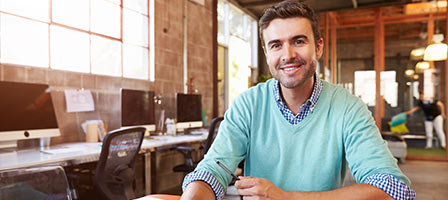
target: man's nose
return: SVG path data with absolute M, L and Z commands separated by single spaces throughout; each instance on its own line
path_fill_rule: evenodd
M 287 62 L 292 59 L 295 58 L 295 53 L 294 49 L 291 45 L 287 44 L 285 44 L 283 49 L 282 56 L 282 61 Z

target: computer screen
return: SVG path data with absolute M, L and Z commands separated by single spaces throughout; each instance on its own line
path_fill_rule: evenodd
M 197 94 L 187 94 L 177 93 L 176 98 L 176 106 L 177 120 L 178 128 L 186 128 L 201 127 L 202 125 L 202 106 L 201 95 Z M 189 123 L 190 124 L 185 124 L 185 123 Z
M 0 141 L 9 141 L 23 139 L 30 139 L 34 138 L 58 136 L 60 135 L 49 86 L 44 84 L 10 82 L 0 81 Z
M 126 89 L 121 90 L 122 113 L 121 117 L 122 121 L 122 126 L 142 126 L 146 127 L 150 131 L 155 131 L 155 118 L 154 91 L 149 91 Z

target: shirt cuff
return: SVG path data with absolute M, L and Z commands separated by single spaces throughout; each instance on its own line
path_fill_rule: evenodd
M 388 174 L 379 173 L 368 177 L 364 183 L 369 184 L 383 190 L 384 191 L 392 197 L 397 200 L 411 200 L 415 199 L 416 195 L 415 191 L 403 182 L 399 180 L 393 176 Z
M 224 188 L 212 174 L 204 170 L 198 170 L 190 173 L 185 176 L 182 186 L 182 190 L 184 191 L 187 185 L 192 182 L 195 181 L 202 181 L 208 184 L 212 189 L 215 194 L 217 200 L 221 200 L 224 196 Z

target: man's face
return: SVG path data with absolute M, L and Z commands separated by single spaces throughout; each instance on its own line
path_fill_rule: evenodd
M 271 74 L 278 80 L 283 87 L 290 88 L 295 88 L 303 85 L 307 81 L 311 81 L 316 69 L 317 61 L 322 55 L 323 40 L 319 39 L 316 47 L 314 37 L 310 21 L 305 18 L 295 17 L 297 18 L 277 19 L 271 21 L 268 27 L 263 30 L 263 37 L 265 45 L 264 49 Z

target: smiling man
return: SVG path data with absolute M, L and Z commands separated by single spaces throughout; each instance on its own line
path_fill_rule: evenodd
M 319 79 L 315 72 L 318 59 L 322 56 L 323 42 L 318 30 L 318 22 L 313 11 L 303 3 L 284 1 L 267 10 L 259 21 L 260 35 L 270 71 L 274 78 L 249 90 L 238 97 L 226 113 L 217 137 L 208 153 L 198 166 L 195 171 L 187 175 L 184 181 L 184 193 L 181 199 L 221 199 L 227 186 L 231 181 L 232 177 L 216 164 L 218 160 L 233 172 L 241 160 L 245 159 L 244 175 L 234 185 L 245 199 L 415 199 L 415 192 L 409 187 L 410 183 L 407 177 L 401 172 L 381 136 L 368 109 L 358 98 L 351 95 L 344 89 Z M 347 165 L 358 184 L 346 187 L 343 186 Z

